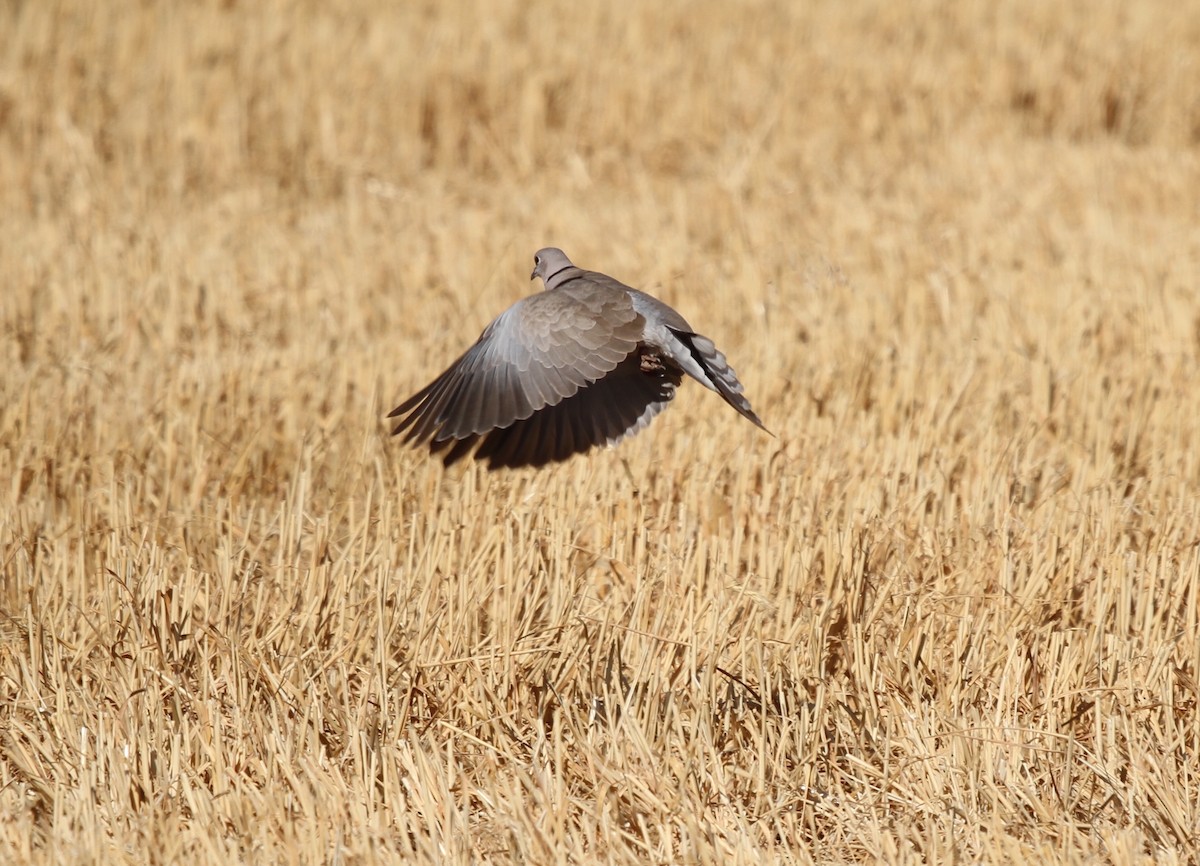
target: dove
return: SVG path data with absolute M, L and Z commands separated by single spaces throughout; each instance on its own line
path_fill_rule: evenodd
M 471 453 L 491 469 L 546 466 L 603 444 L 612 445 L 643 430 L 672 399 L 685 374 L 720 395 L 739 414 L 769 434 L 743 392 L 743 386 L 712 340 L 698 333 L 670 306 L 609 276 L 578 268 L 558 247 L 538 250 L 530 279 L 541 278 L 545 290 L 518 301 L 485 328 L 476 343 L 428 385 L 395 408 L 387 418 L 399 418 L 392 435 L 404 434 L 407 443 L 424 443 L 449 466 Z

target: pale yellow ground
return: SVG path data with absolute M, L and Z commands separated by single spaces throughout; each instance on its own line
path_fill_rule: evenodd
M 746 863 L 1197 863 L 1200 785 L 1200 7 L 1191 2 L 657 2 L 124 2 L 5 0 L 0 14 L 0 863 Z M 507 305 L 528 292 L 532 252 L 547 244 L 668 300 L 728 354 L 773 439 L 694 384 L 639 438 L 540 473 L 452 470 L 388 437 L 384 414 L 441 370 Z

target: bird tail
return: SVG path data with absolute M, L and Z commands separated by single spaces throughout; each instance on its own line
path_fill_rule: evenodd
M 699 334 L 682 331 L 671 328 L 671 333 L 682 343 L 705 376 L 701 381 L 717 393 L 741 415 L 769 434 L 771 434 L 754 411 L 743 393 L 744 389 L 722 352 L 718 350 L 710 339 Z

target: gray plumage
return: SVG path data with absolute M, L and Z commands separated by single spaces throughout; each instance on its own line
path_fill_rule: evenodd
M 671 307 L 608 276 L 578 269 L 559 248 L 539 250 L 531 278 L 541 277 L 546 290 L 517 302 L 486 327 L 476 343 L 430 384 L 389 413 L 388 418 L 401 417 L 392 434 L 406 432 L 405 442 L 429 442 L 431 453 L 443 452 L 447 467 L 476 448 L 475 458 L 488 461 L 489 468 L 535 466 L 563 460 L 599 444 L 614 444 L 646 427 L 672 398 L 685 373 L 721 395 L 734 409 L 761 429 L 766 429 L 743 395 L 743 386 L 711 340 L 699 334 Z

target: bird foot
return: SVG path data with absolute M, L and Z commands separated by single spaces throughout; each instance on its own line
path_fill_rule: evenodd
M 663 373 L 666 369 L 661 357 L 658 353 L 643 347 L 639 355 L 640 363 L 640 368 L 643 373 Z

